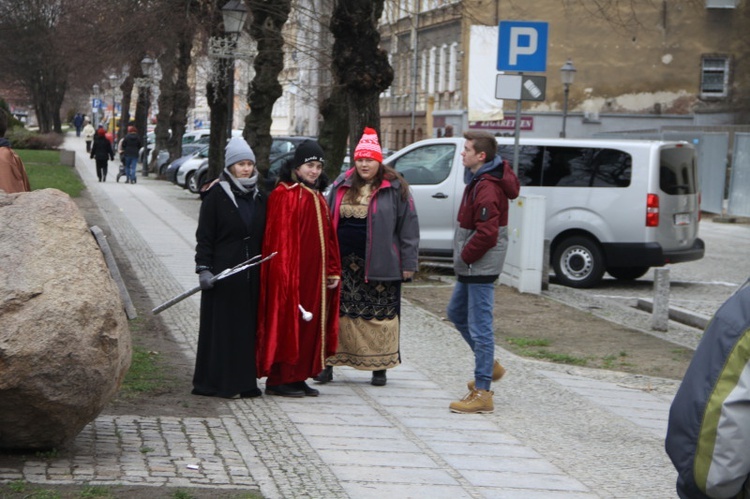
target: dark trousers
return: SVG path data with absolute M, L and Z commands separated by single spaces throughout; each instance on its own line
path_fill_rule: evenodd
M 101 160 L 96 158 L 96 170 L 99 181 L 103 181 L 107 179 L 106 178 L 108 167 L 108 159 Z
M 87 153 L 89 153 L 91 152 L 91 148 L 92 142 L 91 140 L 86 140 L 86 149 Z

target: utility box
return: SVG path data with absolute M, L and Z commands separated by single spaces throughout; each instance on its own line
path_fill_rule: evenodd
M 75 151 L 69 150 L 60 150 L 60 163 L 67 166 L 75 166 Z
M 501 283 L 515 288 L 524 293 L 541 294 L 542 278 L 544 266 L 544 244 L 546 200 L 544 196 L 529 195 L 519 197 L 510 203 L 509 212 L 509 242 L 503 269 L 500 279 Z

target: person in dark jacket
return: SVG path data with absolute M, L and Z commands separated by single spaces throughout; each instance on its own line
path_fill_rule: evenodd
M 683 499 L 730 498 L 750 497 L 750 280 L 748 280 L 718 310 L 707 327 L 670 407 L 665 448 L 678 473 L 676 487 L 678 496 Z
M 106 137 L 106 133 L 103 128 L 99 128 L 96 134 L 95 133 L 90 153 L 90 158 L 95 159 L 96 165 L 96 171 L 99 182 L 104 182 L 106 179 L 108 168 L 108 161 L 114 160 L 114 153 L 111 142 Z
M 140 137 L 138 135 L 136 127 L 132 126 L 129 126 L 127 135 L 122 140 L 121 144 L 125 167 L 127 183 L 136 183 L 136 171 L 139 152 L 142 145 Z
M 200 327 L 192 394 L 197 395 L 236 398 L 256 397 L 262 395 L 257 385 L 256 362 L 256 341 L 259 295 L 259 267 L 256 266 L 212 283 L 212 277 L 224 270 L 233 267 L 260 253 L 265 226 L 266 197 L 258 188 L 258 173 L 253 152 L 244 139 L 237 137 L 231 139 L 226 147 L 225 168 L 220 175 L 219 182 L 208 191 L 202 202 L 196 234 L 197 243 L 195 261 L 201 289 Z
M 386 370 L 400 364 L 400 321 L 401 283 L 411 279 L 418 266 L 419 227 L 416 209 L 406 180 L 392 168 L 381 163 L 383 158 L 376 131 L 367 127 L 354 153 L 355 167 L 340 175 L 333 185 L 328 198 L 334 227 L 337 232 L 342 263 L 342 284 L 339 318 L 340 329 L 337 353 L 327 359 L 325 370 L 314 379 L 323 383 L 333 380 L 333 366 L 350 366 L 360 370 L 373 371 L 371 385 L 380 386 L 387 384 Z
M 450 411 L 460 413 L 490 413 L 494 411 L 493 394 L 490 390 L 491 382 L 499 380 L 506 371 L 494 357 L 494 338 L 493 321 L 494 299 L 494 283 L 501 273 L 508 244 L 508 220 L 509 200 L 517 198 L 520 188 L 519 181 L 508 163 L 497 154 L 497 143 L 494 137 L 486 132 L 471 131 L 464 134 L 465 144 L 462 154 L 466 184 L 457 218 L 458 224 L 455 231 L 453 251 L 454 269 L 457 279 L 447 312 L 448 316 L 473 351 L 475 359 L 474 379 L 468 383 L 469 392 L 462 400 L 450 403 Z

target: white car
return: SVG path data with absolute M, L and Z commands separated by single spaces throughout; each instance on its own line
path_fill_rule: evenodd
M 190 180 L 196 172 L 203 164 L 208 162 L 208 146 L 206 148 L 195 154 L 189 159 L 184 162 L 179 168 L 176 174 L 175 181 L 176 184 L 183 188 L 188 188 Z

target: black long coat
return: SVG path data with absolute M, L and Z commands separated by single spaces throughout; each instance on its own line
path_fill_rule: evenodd
M 193 394 L 229 397 L 257 390 L 255 347 L 259 292 L 259 266 L 217 281 L 212 289 L 201 292 L 200 324 L 196 364 L 193 382 Z M 228 184 L 224 183 L 213 186 L 202 202 L 196 234 L 197 243 L 195 260 L 198 267 L 209 267 L 215 275 L 260 253 L 265 223 L 266 194 L 261 193 L 242 196 L 239 192 L 233 190 L 237 206 L 224 189 Z

